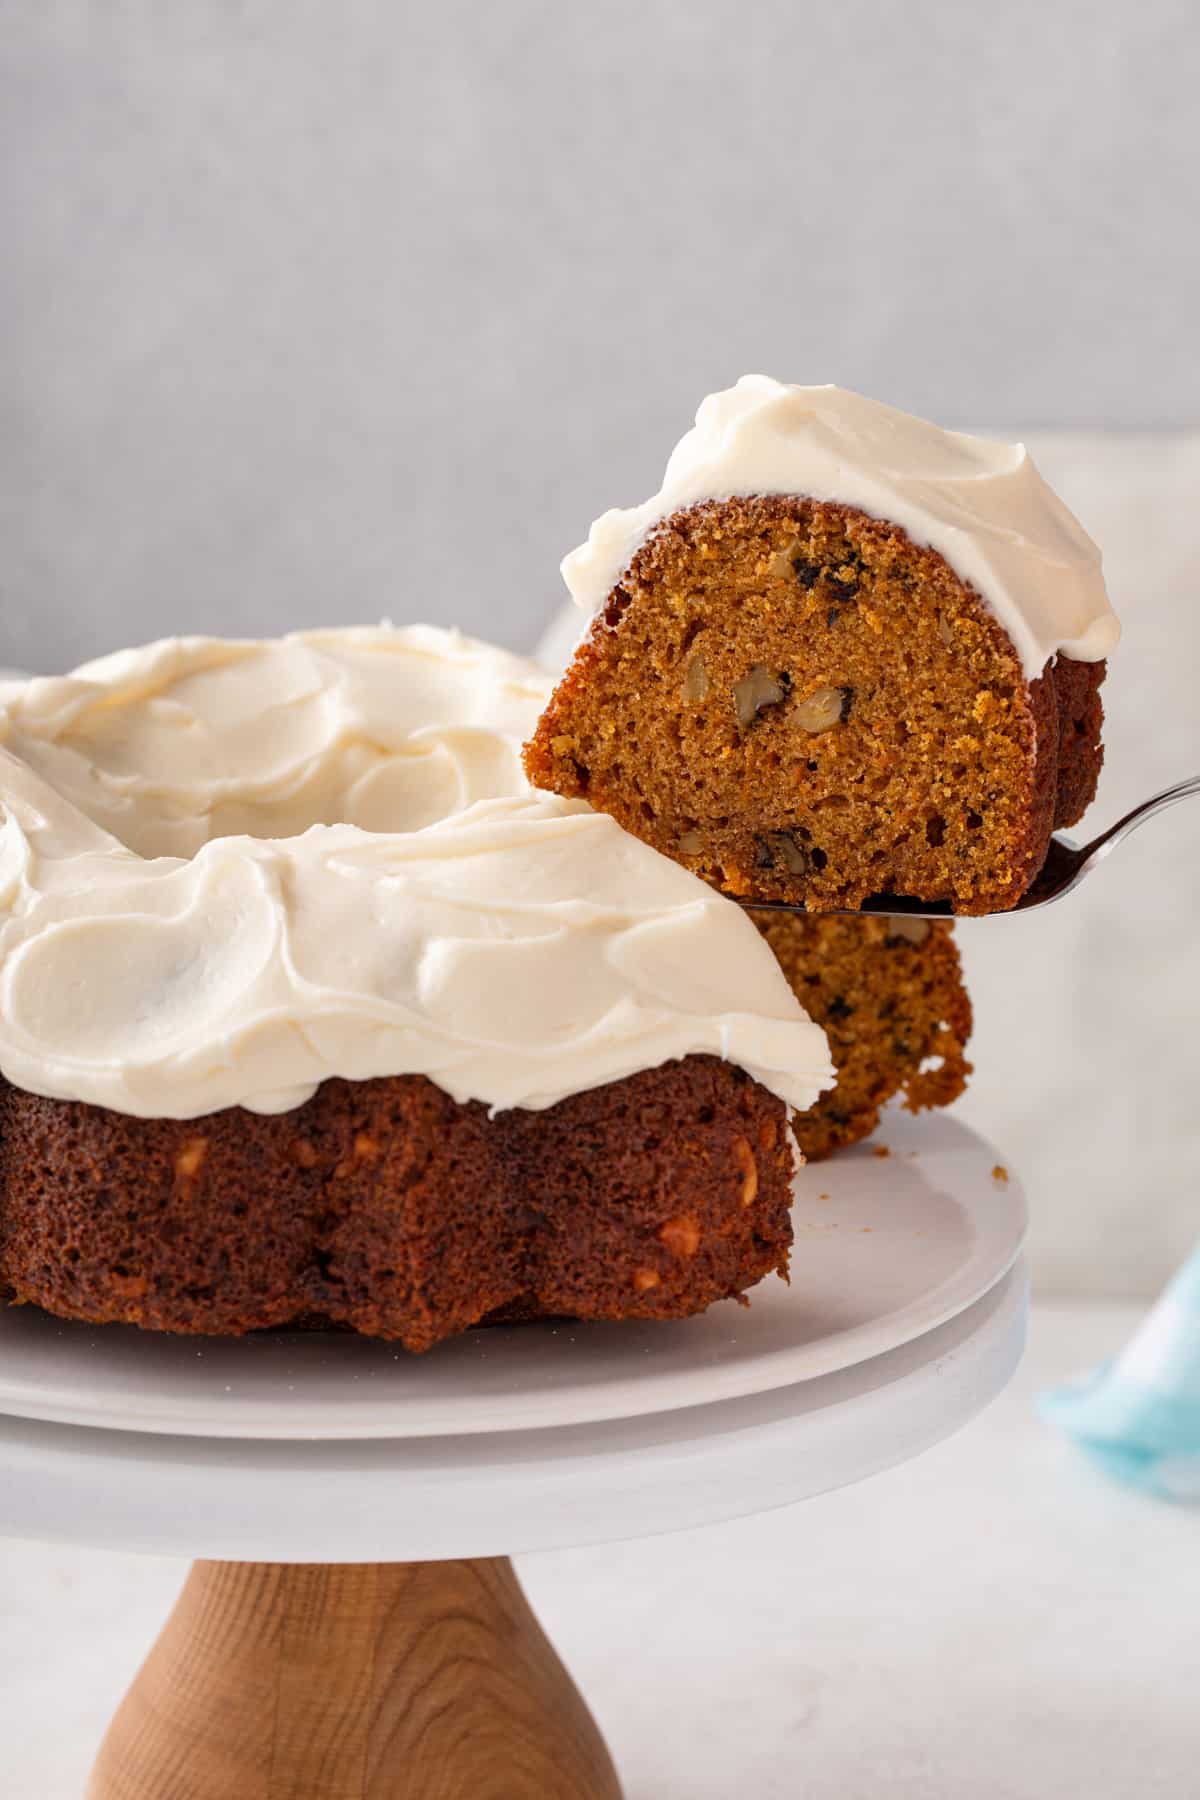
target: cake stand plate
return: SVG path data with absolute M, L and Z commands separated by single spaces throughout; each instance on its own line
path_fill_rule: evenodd
M 834 1374 L 732 1400 L 577 1426 L 417 1439 L 263 1442 L 104 1431 L 0 1417 L 0 1533 L 161 1553 L 249 1561 L 346 1562 L 483 1557 L 650 1535 L 766 1510 L 866 1477 L 918 1452 L 956 1429 L 999 1392 L 1016 1366 L 1023 1341 L 1026 1281 L 1021 1261 L 986 1294 L 955 1318 L 901 1348 Z
M 105 1736 L 87 1789 L 92 1800 L 472 1800 L 621 1800 L 620 1784 L 597 1726 L 525 1601 L 504 1548 L 547 1548 L 666 1531 L 774 1507 L 861 1478 L 912 1456 L 963 1424 L 1001 1390 L 1020 1359 L 1028 1298 L 1020 1262 L 974 1305 L 919 1339 L 848 1369 L 747 1398 L 589 1426 L 415 1440 L 285 1444 L 113 1432 L 19 1420 L 0 1421 L 0 1531 L 226 1559 L 195 1563 L 176 1607 Z
M 996 1153 L 968 1128 L 944 1116 L 920 1119 L 895 1109 L 885 1119 L 885 1157 L 878 1141 L 800 1172 L 794 1214 L 796 1241 L 791 1286 L 770 1278 L 753 1291 L 749 1308 L 723 1303 L 697 1319 L 673 1323 L 553 1324 L 473 1331 L 418 1359 L 390 1345 L 345 1334 L 262 1333 L 239 1339 L 173 1338 L 125 1327 L 67 1325 L 34 1308 L 0 1308 L 0 1413 L 50 1421 L 147 1432 L 252 1439 L 414 1439 L 576 1426 L 722 1402 L 823 1378 L 907 1344 L 969 1307 L 1012 1266 L 1025 1230 L 1025 1205 L 1017 1182 L 996 1178 Z

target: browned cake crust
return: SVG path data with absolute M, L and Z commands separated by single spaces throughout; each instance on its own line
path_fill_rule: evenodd
M 1013 643 L 977 593 L 935 551 L 915 545 L 901 528 L 847 507 L 788 497 L 755 497 L 695 505 L 667 517 L 643 544 L 559 684 L 526 751 L 526 769 L 535 785 L 586 799 L 660 850 L 734 895 L 799 903 L 816 912 L 856 907 L 875 894 L 907 895 L 977 914 L 1014 907 L 1042 865 L 1053 828 L 1076 820 L 1093 795 L 1101 761 L 1099 688 L 1105 665 L 1056 660 L 1033 682 L 1026 681 Z
M 40 1098 L 3 1084 L 0 1094 L 0 1290 L 64 1317 L 185 1333 L 234 1334 L 316 1318 L 423 1351 L 504 1308 L 517 1317 L 567 1315 L 582 1319 L 681 1318 L 788 1268 L 791 1159 L 784 1104 L 738 1069 L 711 1056 L 691 1056 L 566 1099 L 544 1111 L 489 1112 L 481 1103 L 458 1104 L 425 1077 L 326 1082 L 305 1106 L 271 1117 L 234 1108 L 190 1121 L 146 1120 L 87 1105 Z
M 951 924 L 915 918 L 801 916 L 762 911 L 752 915 L 778 959 L 801 1004 L 827 1033 L 838 1085 L 792 1122 L 804 1156 L 813 1162 L 869 1135 L 878 1126 L 881 1106 L 902 1090 L 909 1110 L 948 1105 L 962 1092 L 972 1068 L 964 1053 L 973 1020 Z

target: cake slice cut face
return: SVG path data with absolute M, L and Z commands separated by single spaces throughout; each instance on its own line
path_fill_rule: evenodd
M 910 1111 L 949 1105 L 962 1093 L 972 1068 L 964 1052 L 972 1028 L 972 1008 L 963 981 L 951 923 L 913 917 L 829 916 L 763 911 L 752 914 L 805 1011 L 826 1031 L 837 1078 L 835 1085 L 793 1118 L 793 1130 L 807 1162 L 815 1162 L 869 1136 L 879 1124 L 882 1106 L 899 1094 Z
M 1092 797 L 1101 760 L 1099 687 L 1117 631 L 1093 543 L 1040 477 L 1023 449 L 952 434 L 837 388 L 792 388 L 754 376 L 707 400 L 670 461 L 662 491 L 642 507 L 604 515 L 563 567 L 569 588 L 594 619 L 526 747 L 526 770 L 534 785 L 586 799 L 661 851 L 732 895 L 829 911 L 857 908 L 876 895 L 909 896 L 975 914 L 1014 907 L 1040 868 L 1053 829 L 1075 822 Z

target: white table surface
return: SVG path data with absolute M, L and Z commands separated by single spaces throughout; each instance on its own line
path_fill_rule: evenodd
M 523 1559 L 520 1571 L 530 1597 L 587 1695 L 617 1758 L 631 1800 L 922 1800 L 1189 1800 L 1200 1781 L 1194 1674 L 1200 1639 L 1200 1512 L 1165 1507 L 1107 1484 L 1032 1414 L 1034 1389 L 1104 1356 L 1126 1338 L 1141 1309 L 1119 1303 L 1078 1302 L 1036 1305 L 1029 1356 L 1011 1389 L 980 1420 L 918 1460 L 857 1487 L 758 1518 L 641 1542 Z M 184 1569 L 176 1561 L 0 1542 L 0 1722 L 4 1800 L 76 1800 L 102 1727 L 171 1603 Z

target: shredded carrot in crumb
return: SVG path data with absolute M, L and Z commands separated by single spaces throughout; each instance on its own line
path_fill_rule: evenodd
M 873 1155 L 878 1158 L 885 1158 L 889 1157 L 891 1153 L 889 1148 L 885 1145 L 877 1145 L 873 1147 Z
M 1001 1165 L 997 1164 L 993 1168 L 991 1173 L 994 1180 L 1001 1183 L 1007 1183 L 1009 1179 L 1009 1175 L 1007 1169 Z

